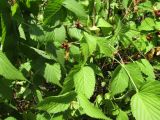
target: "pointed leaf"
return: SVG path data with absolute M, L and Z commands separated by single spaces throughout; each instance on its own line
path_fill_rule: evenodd
M 102 18 L 99 18 L 97 23 L 97 27 L 106 27 L 107 28 L 112 27 L 112 25 Z
M 142 30 L 147 31 L 149 31 L 154 30 L 155 24 L 153 19 L 151 18 L 145 18 L 142 22 L 140 26 L 139 25 L 139 30 L 142 31 Z
M 70 92 L 63 94 L 64 95 L 54 96 L 48 97 L 43 100 L 43 101 L 38 104 L 37 109 L 40 110 L 47 111 L 49 113 L 56 113 L 67 110 L 70 105 L 71 101 L 73 101 L 75 99 L 76 95 L 76 93 L 74 92 Z
M 89 116 L 94 118 L 101 119 L 110 120 L 110 118 L 106 117 L 104 113 L 99 109 L 96 107 L 91 103 L 89 101 L 84 95 L 80 94 L 78 96 L 79 103 L 80 101 L 80 106 L 82 107 L 84 112 Z
M 10 62 L 4 54 L 0 51 L 0 75 L 6 78 L 6 79 L 15 80 L 26 80 L 22 73 L 15 68 Z

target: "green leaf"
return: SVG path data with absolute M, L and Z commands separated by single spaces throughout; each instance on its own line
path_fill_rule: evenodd
M 97 22 L 97 27 L 106 27 L 107 28 L 112 27 L 112 25 L 102 18 L 99 18 Z
M 101 54 L 103 54 L 107 56 L 108 57 L 113 57 L 113 55 L 116 50 L 113 46 L 110 40 L 104 39 L 106 38 L 98 38 L 97 41 L 98 46 Z
M 132 81 L 131 83 L 133 86 L 133 82 L 132 84 L 133 81 L 134 83 L 137 87 L 138 88 L 143 84 L 144 80 L 143 75 L 142 77 L 141 71 L 139 67 L 138 68 L 136 63 L 130 63 L 126 65 L 125 64 L 126 71 L 127 69 L 129 76 L 130 74 L 131 79 L 130 77 L 130 81 Z
M 62 43 L 64 40 L 65 42 L 66 36 L 66 31 L 64 26 L 60 26 L 59 28 L 55 28 L 54 31 L 54 41 Z
M 75 0 L 66 0 L 63 2 L 63 6 L 75 14 L 79 17 L 82 18 L 87 19 L 87 16 L 84 9 L 82 5 L 80 4 Z
M 110 88 L 109 86 L 111 92 L 111 96 L 112 94 L 113 96 L 120 93 L 124 92 L 125 90 L 128 86 L 129 78 L 124 68 L 120 66 L 118 66 L 115 70 L 112 76 L 112 79 L 110 80 L 112 80 L 110 84 Z
M 11 7 L 12 16 L 14 16 L 19 8 L 19 5 L 16 3 L 12 6 Z
M 134 95 L 131 100 L 131 108 L 133 115 L 136 119 L 137 120 L 159 120 L 160 110 L 160 83 L 159 81 L 155 81 L 153 82 L 149 82 L 145 84 L 140 88 L 139 92 Z
M 8 99 L 12 99 L 13 95 L 13 91 L 12 88 L 10 88 L 11 83 L 9 83 L 11 82 L 5 79 L 1 78 L 0 81 L 0 97 L 2 97 Z
M 37 120 L 47 120 L 47 119 L 44 114 L 37 114 L 36 119 Z
M 76 93 L 74 92 L 69 92 L 67 93 L 66 93 L 62 95 L 55 96 L 51 96 L 46 98 L 41 102 L 37 105 L 37 109 L 40 110 L 47 111 L 49 113 L 56 113 L 64 111 L 68 109 L 70 105 L 71 102 L 75 99 L 76 95 Z
M 128 4 L 130 0 L 122 0 L 122 4 L 125 9 L 127 9 L 128 5 Z
M 144 11 L 142 12 L 146 11 L 149 12 L 153 12 L 153 6 L 151 1 L 146 1 L 144 2 L 143 2 L 139 4 L 138 5 L 138 10 L 140 11 Z
M 82 107 L 84 112 L 89 116 L 93 118 L 101 119 L 110 120 L 110 118 L 106 117 L 102 111 L 96 107 L 91 103 L 89 101 L 84 95 L 80 94 L 79 93 L 78 98 L 79 102 L 81 107 Z
M 88 33 L 85 32 L 84 35 L 84 39 L 86 40 L 89 50 L 89 55 L 91 55 L 96 49 L 97 44 L 97 40 L 96 37 L 93 36 L 88 34 Z
M 152 66 L 149 62 L 149 61 L 145 59 L 140 59 L 142 60 L 136 61 L 136 62 L 140 68 L 143 74 L 145 74 L 145 75 L 149 77 L 147 78 L 155 79 L 155 77 L 154 70 Z
M 75 65 L 70 71 L 68 75 L 66 77 L 63 83 L 63 87 L 61 93 L 65 93 L 73 90 L 74 88 L 74 84 L 73 77 L 79 70 L 79 66 L 77 66 Z
M 15 68 L 10 62 L 7 58 L 2 52 L 1 50 L 0 53 L 0 66 L 1 64 L 0 69 L 0 75 L 6 78 L 6 79 L 15 80 L 26 80 L 22 73 Z
M 142 22 L 138 29 L 141 31 L 143 30 L 146 31 L 150 31 L 154 30 L 155 24 L 154 20 L 151 18 L 145 18 Z
M 83 36 L 80 29 L 74 28 L 69 28 L 68 33 L 71 38 L 75 39 L 80 41 L 81 40 Z
M 3 120 L 18 120 L 16 118 L 12 117 L 8 117 Z
M 62 4 L 64 0 L 49 0 L 48 3 L 48 4 L 44 11 L 44 16 L 45 14 L 44 19 L 44 23 L 46 24 L 52 19 L 54 19 L 54 15 L 61 9 L 62 5 Z
M 83 42 L 80 44 L 80 49 L 82 53 L 83 59 L 84 57 L 84 62 L 86 62 L 90 54 L 89 53 L 89 48 L 87 43 Z
M 118 115 L 116 119 L 117 120 L 129 120 L 127 113 L 121 110 L 120 110 Z
M 85 94 L 87 98 L 90 98 L 93 94 L 95 86 L 95 77 L 94 72 L 92 68 L 88 66 L 84 66 L 86 67 L 83 67 L 73 76 L 75 87 L 77 93 L 79 94 L 82 93 L 80 94 Z
M 50 64 L 46 63 L 45 66 L 46 64 L 44 72 L 44 75 L 43 75 L 45 79 L 49 82 L 53 83 L 59 86 L 61 86 L 61 84 L 59 82 L 61 78 L 61 72 L 60 65 L 58 63 L 52 64 Z

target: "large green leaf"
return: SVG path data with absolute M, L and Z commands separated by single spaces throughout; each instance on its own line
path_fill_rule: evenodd
M 37 105 L 37 109 L 40 110 L 47 111 L 49 113 L 56 113 L 67 110 L 70 105 L 71 102 L 75 99 L 76 95 L 76 93 L 74 92 L 69 92 L 62 95 L 56 96 L 51 96 L 46 98 L 41 102 Z
M 58 63 L 52 64 L 45 63 L 47 64 L 45 64 L 46 66 L 45 65 L 44 76 L 43 74 L 44 77 L 47 81 L 55 84 L 61 86 L 61 84 L 59 82 L 61 78 L 61 72 L 60 65 Z
M 22 73 L 15 68 L 10 62 L 7 58 L 2 52 L 1 50 L 0 52 L 0 75 L 6 78 L 6 79 L 15 80 L 26 80 Z
M 63 2 L 63 6 L 75 14 L 79 17 L 81 18 L 85 18 L 86 20 L 87 16 L 84 9 L 82 5 L 80 4 L 75 0 L 66 0 Z
M 84 112 L 89 116 L 94 118 L 101 119 L 110 120 L 110 118 L 106 117 L 102 111 L 96 107 L 91 103 L 89 101 L 83 94 L 79 94 L 78 97 L 79 103 L 80 101 L 80 106 L 82 107 Z
M 52 20 L 53 18 L 54 20 L 54 16 L 60 9 L 64 0 L 49 0 L 48 3 L 47 7 L 45 9 L 44 13 L 45 17 L 44 15 L 44 20 L 45 24 L 49 22 L 48 21 Z
M 110 84 L 110 90 L 112 95 L 116 95 L 116 94 L 124 92 L 125 90 L 128 86 L 129 79 L 128 75 L 123 67 L 119 66 L 118 66 L 115 70 L 112 76 L 112 80 Z
M 75 87 L 77 93 L 79 94 L 82 93 L 80 94 L 85 94 L 87 98 L 90 98 L 93 94 L 95 86 L 95 77 L 93 69 L 90 67 L 87 66 L 83 67 L 73 76 Z
M 131 102 L 131 108 L 133 115 L 136 119 L 137 120 L 159 120 L 160 110 L 160 82 L 158 81 L 152 81 L 154 82 L 149 82 L 144 85 L 140 88 L 139 92 L 138 92 L 132 97 Z

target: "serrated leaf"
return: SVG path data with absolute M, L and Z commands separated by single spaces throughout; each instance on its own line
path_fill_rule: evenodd
M 87 16 L 84 9 L 82 5 L 80 4 L 75 0 L 66 0 L 63 2 L 63 6 L 78 16 L 78 17 L 87 19 Z
M 49 82 L 53 83 L 59 86 L 61 86 L 61 84 L 59 82 L 61 78 L 61 72 L 60 65 L 58 63 L 52 64 L 50 64 L 46 63 L 45 66 L 44 75 L 43 75 L 45 79 Z
M 144 30 L 145 31 L 149 31 L 154 30 L 155 24 L 154 20 L 151 18 L 146 18 L 142 21 L 141 25 L 137 28 L 141 31 Z
M 89 49 L 89 53 L 90 55 L 96 50 L 97 42 L 97 41 L 96 37 L 93 36 L 88 34 L 88 33 L 85 32 L 84 34 L 84 38 L 86 41 Z
M 44 11 L 44 16 L 45 14 L 44 19 L 44 23 L 47 24 L 49 20 L 50 21 L 51 19 L 55 19 L 53 18 L 55 14 L 59 11 L 62 6 L 62 4 L 64 0 L 49 0 L 48 3 L 48 4 Z
M 110 88 L 109 86 L 111 93 L 111 95 L 114 95 L 124 92 L 125 90 L 128 86 L 129 78 L 124 68 L 120 66 L 118 66 L 115 70 L 112 76 L 111 83 L 110 84 Z
M 87 98 L 90 98 L 93 94 L 95 86 L 95 76 L 94 72 L 92 68 L 88 66 L 84 66 L 86 67 L 82 67 L 73 77 L 76 91 L 78 94 L 85 94 Z
M 80 101 L 80 106 L 82 107 L 84 112 L 89 116 L 93 118 L 101 119 L 110 120 L 110 118 L 106 117 L 102 111 L 96 107 L 91 103 L 89 101 L 84 95 L 80 94 L 78 96 L 79 103 Z
M 74 92 L 70 92 L 66 93 L 62 95 L 55 96 L 51 96 L 46 98 L 41 102 L 37 105 L 37 109 L 40 110 L 47 111 L 49 113 L 56 113 L 67 110 L 70 105 L 71 102 L 75 99 L 76 95 L 76 93 Z
M 131 108 L 133 115 L 136 119 L 137 120 L 159 120 L 160 110 L 160 83 L 159 81 L 155 81 L 153 82 L 149 82 L 142 86 L 138 93 L 137 93 L 132 97 L 131 102 Z
M 15 68 L 10 62 L 5 55 L 5 54 L 2 53 L 2 51 L 0 51 L 0 66 L 1 64 L 0 69 L 0 75 L 6 78 L 6 79 L 15 80 L 26 80 L 22 73 Z

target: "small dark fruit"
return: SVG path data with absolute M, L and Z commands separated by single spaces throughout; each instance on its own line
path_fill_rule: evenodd
M 155 16 L 160 17 L 160 10 L 154 10 Z
M 148 41 L 152 41 L 153 37 L 151 33 L 150 33 L 148 34 L 147 34 L 146 38 Z

